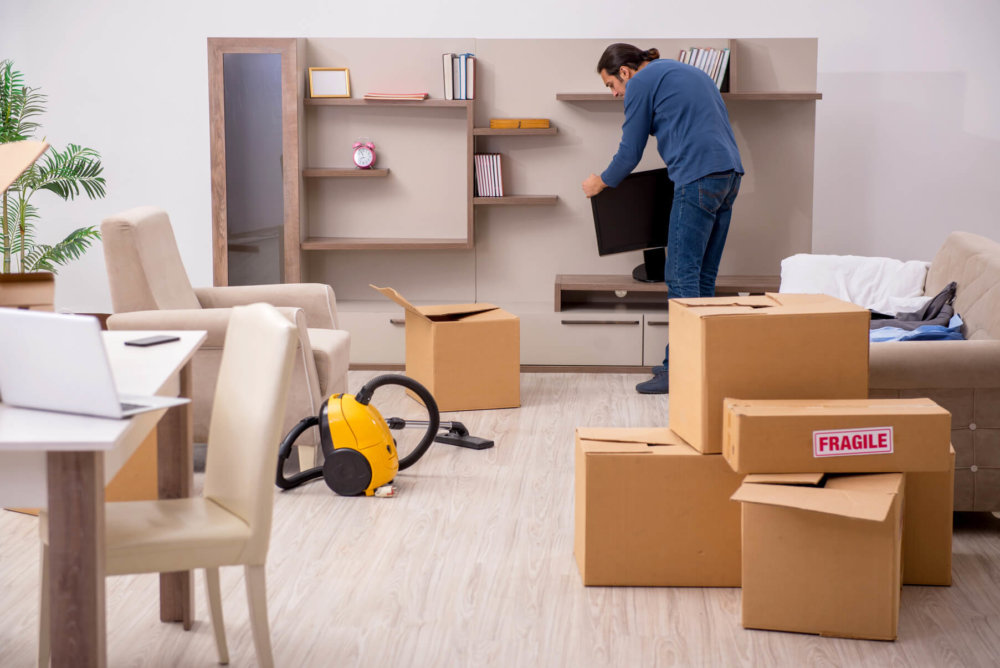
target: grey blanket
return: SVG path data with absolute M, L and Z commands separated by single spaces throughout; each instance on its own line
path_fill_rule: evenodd
M 899 313 L 892 317 L 873 312 L 870 328 L 895 327 L 906 330 L 912 330 L 924 325 L 940 325 L 946 327 L 954 314 L 953 302 L 957 286 L 956 282 L 951 282 L 940 292 L 919 310 L 907 313 Z

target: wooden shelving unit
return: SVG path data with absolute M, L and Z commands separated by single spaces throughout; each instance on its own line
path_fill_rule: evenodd
M 722 92 L 722 98 L 726 101 L 817 101 L 822 99 L 822 94 L 818 92 L 795 92 L 761 91 L 759 92 Z M 612 102 L 623 103 L 624 97 L 615 97 L 609 93 L 556 93 L 556 100 L 570 102 Z
M 491 197 L 473 197 L 473 204 L 477 206 L 499 206 L 522 205 L 550 205 L 555 204 L 558 200 L 558 196 L 554 195 L 512 195 L 514 196 Z
M 359 168 L 306 168 L 302 173 L 304 178 L 377 178 L 389 176 L 389 168 L 357 169 Z

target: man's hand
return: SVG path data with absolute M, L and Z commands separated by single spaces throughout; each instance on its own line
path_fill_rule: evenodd
M 588 198 L 596 195 L 608 187 L 602 180 L 600 177 L 594 174 L 590 174 L 582 183 L 582 188 L 584 193 Z

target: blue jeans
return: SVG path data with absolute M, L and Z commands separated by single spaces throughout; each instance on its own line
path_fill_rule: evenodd
M 669 225 L 665 277 L 669 298 L 712 297 L 715 292 L 715 283 L 732 215 L 732 207 L 740 189 L 741 175 L 733 171 L 706 175 L 690 183 L 675 187 Z M 664 367 L 669 364 L 669 344 L 665 352 Z

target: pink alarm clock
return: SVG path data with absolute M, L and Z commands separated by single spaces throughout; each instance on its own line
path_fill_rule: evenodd
M 353 144 L 353 160 L 356 166 L 361 169 L 372 169 L 375 162 L 376 156 L 374 144 L 370 141 L 358 141 Z

